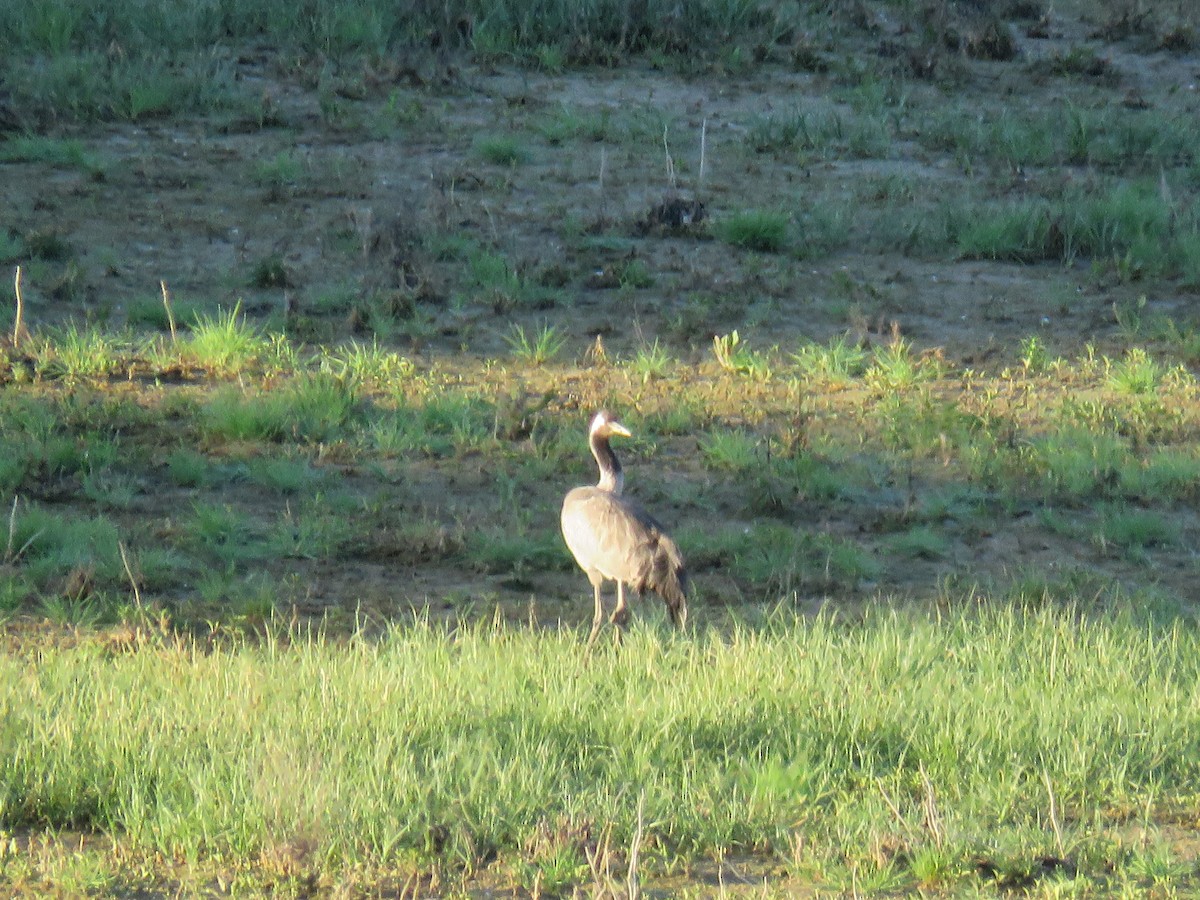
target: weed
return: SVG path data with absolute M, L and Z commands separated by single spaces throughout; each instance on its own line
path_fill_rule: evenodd
M 910 343 L 901 337 L 886 345 L 876 348 L 871 367 L 865 372 L 865 381 L 876 390 L 886 392 L 903 391 L 923 382 L 935 379 L 941 374 L 940 361 L 933 357 L 918 357 L 913 354 Z
M 98 179 L 104 176 L 104 168 L 95 156 L 87 152 L 81 141 L 36 135 L 12 136 L 0 148 L 0 162 L 39 162 L 62 168 L 76 169 Z
M 566 345 L 567 338 L 554 327 L 545 323 L 533 337 L 527 334 L 523 326 L 514 323 L 505 339 L 515 357 L 532 365 L 540 366 L 555 359 Z
M 239 302 L 231 311 L 219 310 L 214 315 L 196 314 L 192 324 L 185 351 L 187 358 L 199 366 L 219 373 L 231 373 L 240 371 L 257 361 L 264 352 L 266 343 L 257 330 L 246 321 Z
M 181 487 L 199 487 L 208 483 L 211 476 L 211 467 L 206 457 L 192 450 L 181 448 L 172 452 L 167 459 L 167 473 L 172 482 Z
M 28 256 L 49 261 L 65 261 L 71 259 L 75 252 L 73 247 L 60 231 L 55 227 L 32 230 L 24 235 L 24 242 L 25 252 Z
M 772 373 L 764 356 L 752 350 L 741 339 L 737 330 L 728 334 L 713 336 L 713 354 L 720 367 L 729 373 L 746 375 L 758 380 L 768 380 Z
M 748 472 L 762 465 L 763 455 L 759 439 L 752 434 L 742 431 L 721 430 L 711 432 L 700 440 L 699 447 L 707 463 L 714 468 L 740 472 Z
M 39 373 L 45 377 L 84 378 L 96 378 L 105 377 L 116 372 L 122 355 L 120 345 L 111 337 L 94 328 L 80 328 L 76 323 L 72 322 L 64 328 L 48 337 L 39 347 L 37 367 Z
M 1115 391 L 1122 394 L 1141 395 L 1152 393 L 1159 387 L 1164 375 L 1163 367 L 1139 346 L 1128 350 L 1123 358 L 1118 362 L 1110 365 L 1107 377 L 1107 384 Z
M 1026 373 L 1030 375 L 1037 375 L 1045 372 L 1049 359 L 1048 354 L 1042 341 L 1037 335 L 1032 335 L 1021 342 L 1020 355 L 1020 362 Z
M 1179 527 L 1156 511 L 1119 506 L 1108 509 L 1102 516 L 1101 526 L 1095 539 L 1104 546 L 1111 544 L 1127 552 L 1136 552 L 1150 547 L 1171 545 L 1179 540 Z
M 219 562 L 229 565 L 261 557 L 265 551 L 261 531 L 256 522 L 247 515 L 226 504 L 199 502 L 193 505 L 191 519 L 186 524 L 187 531 L 195 545 L 207 551 Z
M 261 289 L 280 289 L 291 286 L 291 279 L 282 258 L 276 254 L 272 254 L 260 259 L 254 266 L 248 280 L 249 286 Z
M 801 375 L 808 379 L 829 384 L 846 384 L 865 372 L 866 351 L 846 335 L 833 338 L 826 346 L 811 342 L 801 345 L 797 352 L 791 355 Z
M 645 384 L 654 378 L 661 378 L 667 375 L 674 365 L 674 361 L 666 350 L 660 344 L 657 337 L 652 344 L 642 344 L 633 357 L 626 362 L 628 369 L 640 377 L 641 381 Z
M 376 340 L 369 346 L 355 342 L 345 345 L 323 357 L 321 365 L 340 379 L 350 382 L 371 383 L 387 388 L 409 380 L 416 371 L 412 361 L 392 351 L 380 347 Z
M 528 152 L 516 138 L 509 136 L 489 136 L 477 140 L 475 144 L 475 151 L 478 156 L 485 161 L 499 166 L 512 167 L 524 162 L 528 157 Z
M 786 213 L 766 210 L 755 210 L 736 213 L 719 220 L 715 226 L 716 233 L 721 240 L 736 247 L 761 252 L 781 252 L 787 245 L 790 220 Z
M 292 495 L 312 489 L 321 479 L 321 474 L 307 459 L 286 457 L 255 458 L 248 466 L 250 481 L 280 494 Z
M 890 550 L 898 555 L 906 558 L 935 560 L 945 558 L 950 552 L 950 543 L 946 536 L 928 526 L 919 526 L 893 536 L 889 541 Z

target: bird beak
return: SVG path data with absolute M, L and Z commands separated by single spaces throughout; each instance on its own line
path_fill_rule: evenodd
M 609 424 L 610 429 L 613 434 L 625 437 L 632 437 L 632 434 L 625 426 L 618 422 L 614 421 L 610 421 Z

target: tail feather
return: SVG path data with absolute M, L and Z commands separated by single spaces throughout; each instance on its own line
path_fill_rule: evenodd
M 682 629 L 686 623 L 687 613 L 687 596 L 689 589 L 689 581 L 682 557 L 676 545 L 663 534 L 659 541 L 653 564 L 643 586 L 643 590 L 648 589 L 653 591 L 661 597 L 666 605 L 673 624 L 677 629 Z

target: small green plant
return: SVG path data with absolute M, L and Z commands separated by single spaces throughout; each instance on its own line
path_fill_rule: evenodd
M 209 483 L 211 472 L 211 465 L 205 456 L 193 450 L 181 448 L 172 452 L 167 459 L 167 470 L 168 476 L 173 483 L 181 487 L 198 487 Z
M 1114 545 L 1124 551 L 1136 553 L 1151 547 L 1172 545 L 1178 541 L 1180 535 L 1178 526 L 1157 511 L 1121 506 L 1108 509 L 1104 514 L 1096 538 L 1103 546 Z
M 1039 375 L 1045 370 L 1049 360 L 1049 356 L 1041 339 L 1036 335 L 1032 335 L 1021 342 L 1021 353 L 1020 358 L 1021 364 L 1026 373 L 1030 375 Z
M 741 339 L 737 330 L 728 334 L 713 336 L 713 354 L 719 366 L 726 371 L 735 374 L 746 375 L 759 380 L 770 379 L 771 371 L 766 359 L 760 354 L 752 350 Z
M 865 370 L 866 350 L 845 335 L 832 339 L 826 346 L 812 342 L 803 344 L 792 357 L 802 376 L 817 381 L 833 384 L 844 384 L 861 375 Z
M 291 278 L 281 256 L 275 254 L 271 254 L 259 260 L 252 269 L 248 282 L 251 287 L 262 289 L 281 289 L 291 286 Z
M 0 145 L 0 162 L 39 162 L 62 168 L 72 168 L 96 178 L 103 178 L 104 170 L 98 159 L 87 151 L 82 142 L 76 139 L 65 139 L 39 135 L 19 135 L 11 137 Z
M 517 358 L 536 366 L 540 366 L 555 359 L 565 346 L 567 338 L 553 326 L 544 324 L 535 335 L 531 336 L 527 334 L 523 326 L 514 323 L 508 335 L 503 338 Z
M 251 461 L 248 467 L 250 480 L 254 483 L 278 493 L 292 495 L 311 488 L 320 481 L 321 473 L 306 459 L 286 456 L 259 458 Z
M 186 346 L 186 355 L 194 363 L 204 368 L 217 372 L 226 373 L 237 372 L 253 364 L 265 350 L 266 343 L 257 330 L 246 321 L 239 301 L 232 310 L 224 311 L 219 309 L 214 315 L 196 314 Z
M 52 332 L 39 348 L 37 365 L 39 373 L 46 377 L 91 378 L 105 377 L 115 372 L 120 364 L 122 352 L 116 341 L 110 336 L 95 328 L 82 328 L 72 321 L 65 328 Z
M 899 556 L 914 559 L 936 560 L 944 558 L 949 554 L 950 542 L 945 535 L 928 526 L 918 526 L 893 536 L 889 541 L 890 549 Z
M 342 346 L 324 356 L 321 363 L 322 368 L 345 380 L 363 383 L 369 382 L 384 386 L 393 386 L 409 380 L 416 370 L 412 361 L 391 350 L 381 347 L 376 339 L 369 345 L 353 342 Z
M 193 505 L 191 520 L 185 526 L 194 543 L 210 553 L 219 561 L 226 564 L 232 564 L 260 557 L 264 549 L 261 531 L 254 520 L 248 515 L 227 504 L 199 502 Z
M 629 370 L 640 376 L 643 385 L 654 378 L 664 377 L 674 365 L 673 359 L 656 338 L 652 344 L 642 344 L 636 353 L 626 364 Z
M 528 157 L 528 152 L 522 144 L 514 138 L 509 136 L 491 136 L 478 139 L 475 144 L 475 151 L 478 156 L 487 162 L 501 166 L 510 167 L 515 166 L 525 161 Z
M 941 374 L 940 361 L 935 357 L 919 357 L 913 354 L 910 343 L 902 338 L 897 338 L 886 345 L 876 348 L 872 364 L 865 374 L 866 382 L 879 391 L 902 391 L 921 383 L 935 379 Z
M 1164 368 L 1142 348 L 1135 347 L 1128 350 L 1121 360 L 1110 365 L 1106 379 L 1110 388 L 1119 393 L 1133 395 L 1145 395 L 1153 392 L 1159 387 L 1164 375 Z
M 716 231 L 719 238 L 732 246 L 760 252 L 779 252 L 785 249 L 788 240 L 789 216 L 785 213 L 767 210 L 756 210 L 736 213 L 717 222 Z
M 738 472 L 750 471 L 763 464 L 764 458 L 763 449 L 758 438 L 751 433 L 738 430 L 720 430 L 710 432 L 700 440 L 699 446 L 706 463 L 714 468 Z
M 274 200 L 283 199 L 287 194 L 300 180 L 303 170 L 302 164 L 294 152 L 285 150 L 268 159 L 259 160 L 254 166 L 254 181 L 267 191 L 269 198 Z

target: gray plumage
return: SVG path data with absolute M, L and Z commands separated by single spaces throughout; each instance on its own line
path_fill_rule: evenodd
M 656 520 L 635 504 L 622 497 L 624 473 L 608 441 L 611 435 L 630 436 L 630 431 L 602 411 L 593 418 L 589 432 L 589 444 L 601 473 L 597 485 L 573 488 L 565 497 L 561 517 L 562 533 L 569 549 L 593 586 L 595 610 L 589 645 L 595 641 L 603 620 L 601 589 L 604 579 L 617 583 L 617 604 L 609 621 L 623 630 L 629 618 L 624 589 L 627 585 L 642 595 L 649 590 L 663 598 L 675 627 L 682 628 L 686 620 L 687 575 L 679 549 Z

